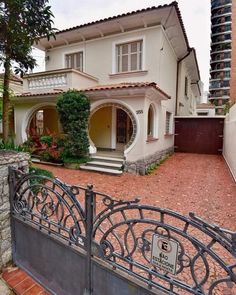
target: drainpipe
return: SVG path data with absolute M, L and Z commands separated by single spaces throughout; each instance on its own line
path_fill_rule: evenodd
M 175 115 L 177 115 L 178 105 L 178 98 L 179 82 L 179 66 L 182 61 L 189 56 L 192 50 L 190 49 L 192 48 L 188 48 L 188 52 L 186 53 L 184 57 L 183 57 L 177 61 L 177 71 L 176 86 L 176 100 Z

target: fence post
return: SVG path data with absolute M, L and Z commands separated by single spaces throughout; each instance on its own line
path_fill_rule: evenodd
M 86 232 L 86 242 L 87 240 L 86 246 L 87 250 L 86 265 L 86 288 L 84 294 L 85 295 L 92 295 L 93 291 L 92 286 L 92 259 L 91 261 L 92 255 L 92 238 L 94 211 L 94 196 L 93 187 L 92 185 L 88 185 L 86 190 L 85 197 L 85 202 Z

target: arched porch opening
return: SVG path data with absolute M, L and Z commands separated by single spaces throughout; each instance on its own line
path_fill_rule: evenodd
M 40 107 L 33 112 L 29 118 L 27 126 L 27 133 L 28 137 L 31 134 L 35 134 L 39 136 L 51 134 L 58 135 L 62 132 L 61 131 L 59 120 L 58 113 L 55 106 L 43 106 L 45 107 Z
M 120 104 L 112 103 L 107 103 L 97 106 L 91 113 L 89 123 L 89 134 L 90 140 L 93 145 L 97 151 L 114 151 L 121 154 L 124 154 L 124 152 L 134 141 L 137 131 L 137 127 L 136 120 L 131 111 L 127 108 Z

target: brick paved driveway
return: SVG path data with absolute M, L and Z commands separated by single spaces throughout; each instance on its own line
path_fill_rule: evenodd
M 124 174 L 121 176 L 112 176 L 104 174 L 95 173 L 76 170 L 68 170 L 64 168 L 58 168 L 42 165 L 40 167 L 49 169 L 60 179 L 70 184 L 76 184 L 85 185 L 89 183 L 93 184 L 95 190 L 110 194 L 115 197 L 125 199 L 131 199 L 138 196 L 143 204 L 155 205 L 160 207 L 172 209 L 181 213 L 186 214 L 191 211 L 211 222 L 218 224 L 232 230 L 236 230 L 236 185 L 233 180 L 223 159 L 222 156 L 190 154 L 175 154 L 161 165 L 153 174 L 146 176 L 137 176 L 129 174 Z

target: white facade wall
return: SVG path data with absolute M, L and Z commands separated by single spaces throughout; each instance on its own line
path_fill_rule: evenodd
M 65 67 L 65 55 L 74 52 L 83 51 L 84 57 L 84 72 L 98 79 L 98 85 L 115 84 L 125 82 L 154 82 L 172 98 L 170 100 L 161 102 L 147 97 L 133 97 L 119 98 L 119 100 L 124 102 L 134 113 L 138 110 L 143 110 L 143 114 L 136 115 L 139 125 L 138 144 L 128 152 L 127 157 L 130 161 L 134 161 L 142 157 L 151 155 L 160 150 L 164 150 L 173 146 L 174 142 L 174 135 L 165 136 L 165 125 L 166 111 L 173 113 L 172 120 L 175 112 L 176 90 L 177 68 L 177 58 L 161 26 L 157 26 L 151 28 L 143 29 L 133 32 L 114 35 L 107 37 L 89 41 L 81 42 L 73 45 L 50 49 L 46 54 L 49 58 L 46 64 L 46 70 L 49 71 L 60 69 Z M 143 72 L 113 75 L 115 66 L 115 45 L 121 43 L 136 40 L 143 40 Z M 17 142 L 25 140 L 25 124 L 18 123 L 28 119 L 30 111 L 35 108 L 35 103 L 16 105 L 15 110 Z M 148 108 L 152 102 L 155 109 L 156 133 L 158 136 L 157 140 L 152 142 L 147 142 L 147 118 Z M 77 85 L 78 89 L 86 88 L 80 82 L 80 85 Z M 114 100 L 114 98 L 104 98 L 105 101 Z M 98 102 L 91 100 L 93 109 L 93 104 Z M 102 98 L 99 103 L 102 103 Z
M 184 60 L 179 64 L 179 75 L 178 80 L 179 84 L 178 91 L 177 114 L 177 115 L 182 116 L 188 116 L 195 115 L 196 113 L 196 108 L 197 98 L 195 97 L 193 92 L 191 88 L 191 78 L 185 63 Z M 188 94 L 186 97 L 185 92 L 185 77 L 187 77 L 188 81 L 188 88 L 187 92 Z
M 158 68 L 159 62 L 159 54 L 161 46 L 160 41 L 161 43 L 162 30 L 161 25 L 153 28 L 143 29 L 133 32 L 118 34 L 107 37 L 77 43 L 73 45 L 68 45 L 48 50 L 46 54 L 49 58 L 49 60 L 46 64 L 46 71 L 54 70 L 56 69 L 65 68 L 65 54 L 74 53 L 79 51 L 83 51 L 84 59 L 84 72 L 93 76 L 99 79 L 99 84 L 113 84 L 123 82 L 141 82 L 145 81 L 154 82 L 158 82 L 160 74 L 160 69 Z M 116 44 L 132 41 L 136 41 L 137 40 L 143 40 L 144 54 L 144 63 L 143 70 L 147 70 L 147 73 L 119 75 L 111 76 L 114 72 L 115 56 L 114 52 Z M 77 86 L 81 88 L 81 84 Z
M 229 167 L 236 182 L 236 105 L 234 105 L 230 110 L 229 114 L 227 115 L 225 119 L 224 136 L 224 142 L 223 155 Z

